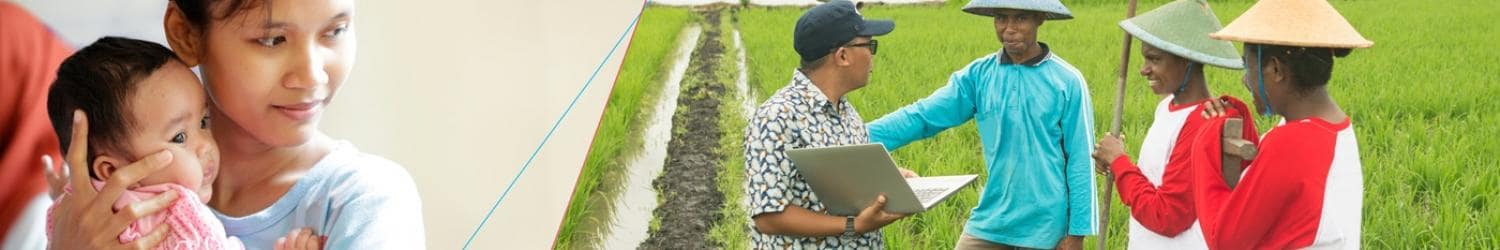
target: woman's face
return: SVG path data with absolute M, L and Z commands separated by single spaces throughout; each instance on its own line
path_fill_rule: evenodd
M 230 123 L 220 127 L 236 127 L 260 142 L 272 146 L 289 146 L 300 145 L 316 134 L 321 115 L 347 77 L 355 59 L 356 44 L 353 26 L 354 0 L 327 0 L 297 1 L 269 0 L 252 8 L 239 11 L 230 17 L 210 21 L 201 35 L 199 64 L 207 86 L 222 121 Z
M 1187 68 L 1187 60 L 1145 43 L 1141 43 L 1142 54 L 1145 59 L 1139 74 L 1147 78 L 1149 86 L 1153 93 L 1163 96 L 1173 94 L 1184 84 L 1187 84 L 1183 81 Z
M 1258 56 L 1257 45 L 1246 44 L 1242 58 L 1245 68 L 1242 80 L 1243 84 L 1253 97 L 1253 104 L 1258 114 L 1269 116 L 1271 111 L 1282 110 L 1275 104 L 1266 99 L 1284 100 L 1282 93 L 1288 78 L 1280 66 L 1281 62 L 1270 55 Z M 1261 82 L 1264 77 L 1264 92 L 1262 92 Z M 1266 110 L 1269 106 L 1273 110 Z

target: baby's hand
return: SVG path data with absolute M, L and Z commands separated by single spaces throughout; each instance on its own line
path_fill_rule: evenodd
M 317 250 L 322 249 L 322 245 L 326 242 L 326 236 L 318 236 L 314 234 L 312 229 L 308 228 L 302 228 L 298 229 L 295 229 L 288 233 L 288 235 L 277 239 L 275 249 L 280 250 Z

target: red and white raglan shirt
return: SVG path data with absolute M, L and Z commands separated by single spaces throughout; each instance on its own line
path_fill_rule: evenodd
M 1203 108 L 1201 102 L 1179 105 L 1170 104 L 1175 96 L 1162 99 L 1157 106 L 1153 122 L 1146 134 L 1139 153 L 1138 164 L 1132 163 L 1129 155 L 1123 155 L 1113 160 L 1110 165 L 1121 200 L 1126 205 L 1130 207 L 1129 248 L 1136 249 L 1207 249 L 1193 206 L 1191 191 L 1193 181 L 1188 162 L 1192 139 L 1206 119 L 1201 116 Z M 1252 126 L 1247 126 L 1247 140 L 1255 141 L 1255 131 Z M 1229 101 L 1244 106 L 1240 101 L 1225 97 Z
M 1220 132 L 1211 128 L 1221 128 L 1224 118 L 1210 119 L 1195 139 L 1191 162 L 1195 185 L 1193 189 L 1197 212 L 1209 247 L 1213 249 L 1281 249 L 1304 248 L 1333 249 L 1358 249 L 1360 244 L 1360 226 L 1362 215 L 1363 180 L 1356 139 L 1350 118 L 1332 122 L 1316 118 L 1286 121 L 1269 131 L 1260 142 L 1258 154 L 1244 172 L 1238 185 L 1231 191 L 1220 176 L 1219 163 L 1221 155 Z

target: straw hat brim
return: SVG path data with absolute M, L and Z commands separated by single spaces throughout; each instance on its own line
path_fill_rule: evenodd
M 1119 22 L 1119 26 L 1129 34 L 1147 44 L 1175 55 L 1196 62 L 1231 69 L 1242 69 L 1243 65 L 1238 51 L 1231 42 L 1211 39 L 1208 34 L 1220 30 L 1221 26 L 1216 16 L 1204 0 L 1177 0 L 1158 7 L 1148 12 Z
M 1183 58 L 1205 64 L 1223 68 L 1240 70 L 1244 68 L 1241 58 L 1228 58 L 1220 56 L 1211 55 L 1197 50 L 1190 49 L 1176 43 L 1170 42 L 1149 33 L 1134 24 L 1123 20 L 1120 24 L 1121 28 L 1143 42 Z M 1229 45 L 1230 49 L 1233 49 L 1233 45 Z
M 1250 43 L 1306 47 L 1343 48 L 1367 48 L 1373 46 L 1373 42 L 1364 37 L 1341 15 L 1326 0 L 1261 0 L 1223 29 L 1209 36 L 1215 39 Z
M 972 14 L 991 17 L 994 17 L 996 12 L 1001 9 L 1011 9 L 1033 11 L 1044 13 L 1047 20 L 1065 20 L 1073 18 L 1071 11 L 1066 8 L 1062 3 L 1056 0 L 971 0 L 961 9 L 965 12 Z

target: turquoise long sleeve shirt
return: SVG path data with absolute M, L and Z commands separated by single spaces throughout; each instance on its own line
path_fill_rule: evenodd
M 992 242 L 1029 248 L 1052 248 L 1066 235 L 1093 235 L 1098 227 L 1092 157 L 1094 131 L 1090 97 L 1085 80 L 1077 69 L 1049 51 L 1022 63 L 1013 62 L 1001 54 L 991 54 L 978 59 L 952 74 L 947 84 L 925 98 L 878 119 L 867 125 L 873 142 L 882 143 L 891 151 L 915 141 L 933 136 L 975 118 L 982 145 L 985 164 L 989 173 L 978 201 L 965 225 L 964 233 Z

